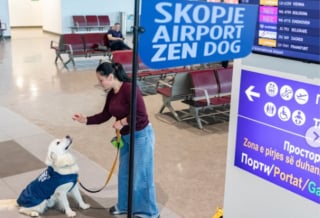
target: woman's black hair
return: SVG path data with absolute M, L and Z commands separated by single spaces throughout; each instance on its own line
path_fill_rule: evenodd
M 97 68 L 96 67 L 96 72 L 103 76 L 108 76 L 112 73 L 119 81 L 124 82 L 129 82 L 132 80 L 128 76 L 123 67 L 120 63 L 113 63 L 106 62 L 99 64 Z

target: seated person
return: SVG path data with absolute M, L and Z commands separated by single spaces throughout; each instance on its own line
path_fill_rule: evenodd
M 114 26 L 111 27 L 107 34 L 108 39 L 109 43 L 109 48 L 110 46 L 111 50 L 125 50 L 132 49 L 124 42 L 124 38 L 120 29 L 121 29 L 120 23 L 115 23 Z

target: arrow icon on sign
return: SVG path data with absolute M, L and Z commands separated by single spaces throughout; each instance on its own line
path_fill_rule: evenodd
M 250 101 L 254 101 L 252 97 L 255 97 L 260 98 L 260 93 L 252 91 L 255 87 L 256 86 L 251 85 L 251 86 L 247 88 L 245 92 L 249 100 Z
M 313 132 L 315 136 L 314 141 L 314 142 L 318 140 L 320 136 L 318 136 L 320 135 L 315 132 Z

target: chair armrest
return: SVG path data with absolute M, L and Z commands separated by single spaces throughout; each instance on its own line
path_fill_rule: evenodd
M 71 44 L 64 44 L 65 50 L 71 54 L 72 56 L 73 54 L 73 49 Z
M 171 88 L 172 88 L 172 83 L 174 80 L 174 78 L 171 78 L 167 80 L 159 79 L 156 84 L 156 89 L 160 86 L 165 86 Z
M 53 40 L 51 40 L 50 44 L 50 48 L 56 50 L 60 50 L 59 45 L 59 43 Z
M 210 98 L 207 90 L 203 88 L 199 88 L 195 87 L 194 88 L 190 88 L 194 90 L 199 90 L 204 92 L 205 100 L 206 98 L 207 106 L 211 105 L 210 104 Z
M 157 86 L 161 85 L 160 84 L 171 88 L 173 86 L 167 82 L 163 80 L 158 80 L 157 82 Z

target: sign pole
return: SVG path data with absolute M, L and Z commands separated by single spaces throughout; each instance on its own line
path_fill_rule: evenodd
M 136 98 L 137 76 L 137 72 L 138 64 L 137 66 L 138 60 L 137 61 L 138 53 L 138 35 L 140 30 L 139 25 L 139 14 L 140 0 L 135 0 L 134 15 L 133 38 L 133 49 L 132 72 L 132 82 L 131 101 L 131 105 L 130 114 L 131 112 L 130 121 L 130 137 L 129 160 L 129 167 L 128 190 L 128 212 L 127 217 L 130 218 L 132 217 L 133 190 L 134 172 L 134 154 L 135 140 L 134 140 L 136 124 Z

